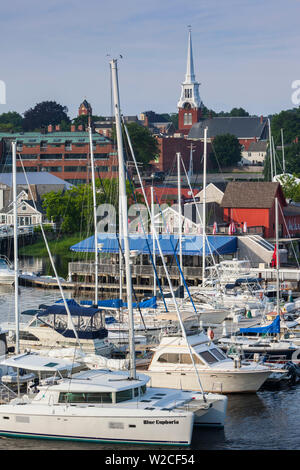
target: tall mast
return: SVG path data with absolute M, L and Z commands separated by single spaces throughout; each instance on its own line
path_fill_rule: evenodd
M 279 273 L 279 242 L 279 234 L 278 209 L 278 199 L 276 196 L 275 201 L 275 219 L 276 239 L 276 283 L 277 303 L 277 308 L 276 306 L 277 316 L 280 312 L 280 302 Z
M 284 143 L 283 134 L 283 130 L 281 127 L 281 135 L 282 151 L 282 157 L 283 173 L 285 174 L 286 169 L 285 168 L 285 158 Z
M 152 254 L 153 261 L 154 267 L 156 263 L 155 246 L 154 228 L 152 225 L 154 222 L 154 215 L 155 217 L 154 208 L 154 191 L 153 184 L 152 182 L 151 189 L 151 216 L 152 220 L 151 229 L 152 238 L 153 248 L 153 256 Z M 153 276 L 153 296 L 156 296 L 156 276 L 155 271 L 154 269 Z
M 126 282 L 127 300 L 129 316 L 129 340 L 130 362 L 130 377 L 135 380 L 136 377 L 136 367 L 134 341 L 134 322 L 132 302 L 132 284 L 130 262 L 130 255 L 128 229 L 128 220 L 127 201 L 126 188 L 125 165 L 123 149 L 123 143 L 121 123 L 119 92 L 118 84 L 117 59 L 110 60 L 112 75 L 112 83 L 114 103 L 117 144 L 119 163 L 119 184 L 120 198 L 122 213 L 122 225 L 124 244 L 125 270 L 126 274 Z
M 14 286 L 15 308 L 15 333 L 16 337 L 15 346 L 15 350 L 16 354 L 19 354 L 19 313 L 18 278 L 18 230 L 17 207 L 17 194 L 16 171 L 16 141 L 12 141 L 12 167 L 13 171 L 12 175 L 13 197 L 13 215 L 14 225 L 13 229 L 14 237 Z
M 181 173 L 180 169 L 181 161 L 181 154 L 177 152 L 177 169 L 178 189 L 178 199 L 179 229 L 179 260 L 180 268 L 183 274 L 183 268 L 182 247 L 182 211 L 181 190 Z M 180 285 L 183 285 L 182 275 L 181 277 L 180 275 Z
M 272 146 L 271 129 L 270 119 L 268 118 L 269 136 L 269 151 L 270 157 L 271 175 L 271 181 L 273 181 L 273 175 L 274 177 L 273 170 L 273 157 Z
M 191 142 L 190 151 L 190 155 L 189 170 L 188 175 L 190 182 L 191 180 L 192 175 L 193 177 L 193 152 L 194 152 L 193 148 L 193 144 Z
M 206 233 L 206 183 L 207 161 L 207 128 L 208 130 L 207 126 L 204 130 L 204 147 L 203 168 L 203 202 L 202 200 L 203 206 L 203 211 L 202 222 L 203 226 L 202 251 L 202 286 L 204 286 L 205 278 L 205 266 L 206 264 L 205 259 L 206 255 L 205 251 Z
M 95 305 L 98 305 L 98 242 L 97 219 L 97 214 L 96 191 L 95 179 L 94 156 L 93 149 L 91 119 L 89 115 L 89 126 L 88 126 L 90 146 L 90 154 L 91 166 L 92 180 L 93 202 L 94 225 L 94 234 L 95 242 L 94 240 L 95 248 Z

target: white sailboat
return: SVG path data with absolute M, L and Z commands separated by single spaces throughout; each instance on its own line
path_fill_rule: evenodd
M 221 401 L 214 395 L 209 402 L 199 393 L 161 388 L 147 388 L 149 377 L 136 374 L 135 360 L 131 278 L 130 274 L 127 205 L 121 124 L 117 72 L 117 62 L 114 58 L 111 62 L 119 158 L 121 198 L 123 217 L 123 231 L 125 254 L 126 282 L 130 327 L 130 372 L 113 372 L 106 370 L 92 370 L 80 373 L 71 379 L 63 379 L 59 383 L 40 388 L 39 393 L 32 399 L 24 397 L 18 398 L 7 404 L 0 406 L 0 435 L 9 436 L 100 442 L 124 442 L 148 444 L 190 445 L 194 423 L 205 424 L 215 401 L 226 405 L 226 400 Z M 224 407 L 219 411 L 218 422 L 224 423 Z

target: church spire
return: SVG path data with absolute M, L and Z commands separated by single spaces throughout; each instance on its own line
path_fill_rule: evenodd
M 179 110 L 179 129 L 184 131 L 188 131 L 192 126 L 196 122 L 200 119 L 202 103 L 199 92 L 199 84 L 195 79 L 192 44 L 191 29 L 189 25 L 188 43 L 187 62 L 185 79 L 181 86 L 181 95 L 177 105 Z
M 193 61 L 192 41 L 191 34 L 191 26 L 189 26 L 188 48 L 187 59 L 187 66 L 185 79 L 185 83 L 190 83 L 195 82 L 194 66 Z

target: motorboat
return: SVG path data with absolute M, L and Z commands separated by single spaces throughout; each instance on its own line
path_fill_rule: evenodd
M 283 340 L 278 337 L 280 334 L 280 315 L 277 315 L 273 322 L 264 326 L 254 326 L 247 328 L 240 328 L 240 330 L 233 335 L 222 337 L 217 341 L 218 346 L 225 352 L 233 354 L 238 354 L 250 359 L 254 358 L 256 354 L 273 360 L 289 360 L 293 357 L 294 359 L 298 349 L 297 345 L 290 340 L 286 339 Z
M 186 342 L 184 338 L 178 335 L 171 335 L 162 337 L 159 346 L 154 349 L 154 353 L 151 361 L 147 369 L 142 371 L 151 377 L 151 384 L 154 386 L 167 386 L 173 388 L 191 390 L 199 390 L 199 379 L 204 392 L 225 393 L 247 393 L 256 392 L 266 380 L 271 373 L 268 368 L 259 364 L 245 364 L 227 357 L 214 342 L 209 339 L 207 335 L 202 332 L 201 333 L 187 336 L 189 345 Z M 190 354 L 190 348 L 192 352 L 196 370 L 192 362 Z
M 68 320 L 68 313 L 63 303 L 60 300 L 52 305 L 41 304 L 38 309 L 23 311 L 22 315 L 30 315 L 29 323 L 20 325 L 19 340 L 20 350 L 35 350 L 48 348 L 49 349 L 61 347 L 68 348 L 77 344 L 77 340 L 73 330 L 70 326 Z M 82 307 L 73 299 L 67 299 L 68 307 L 75 326 L 76 332 L 80 340 L 82 350 L 87 353 L 95 353 L 104 356 L 110 356 L 114 346 L 108 340 L 108 330 L 102 326 L 101 310 L 94 307 Z M 15 330 L 13 325 L 10 331 L 11 340 L 13 343 Z

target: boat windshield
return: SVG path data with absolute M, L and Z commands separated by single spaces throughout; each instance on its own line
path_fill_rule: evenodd
M 179 364 L 192 364 L 192 360 L 190 354 L 188 353 L 183 354 L 171 353 L 164 353 L 159 356 L 159 357 L 157 361 L 160 362 L 164 363 Z M 203 364 L 203 361 L 195 354 L 193 354 L 193 357 L 195 364 Z

